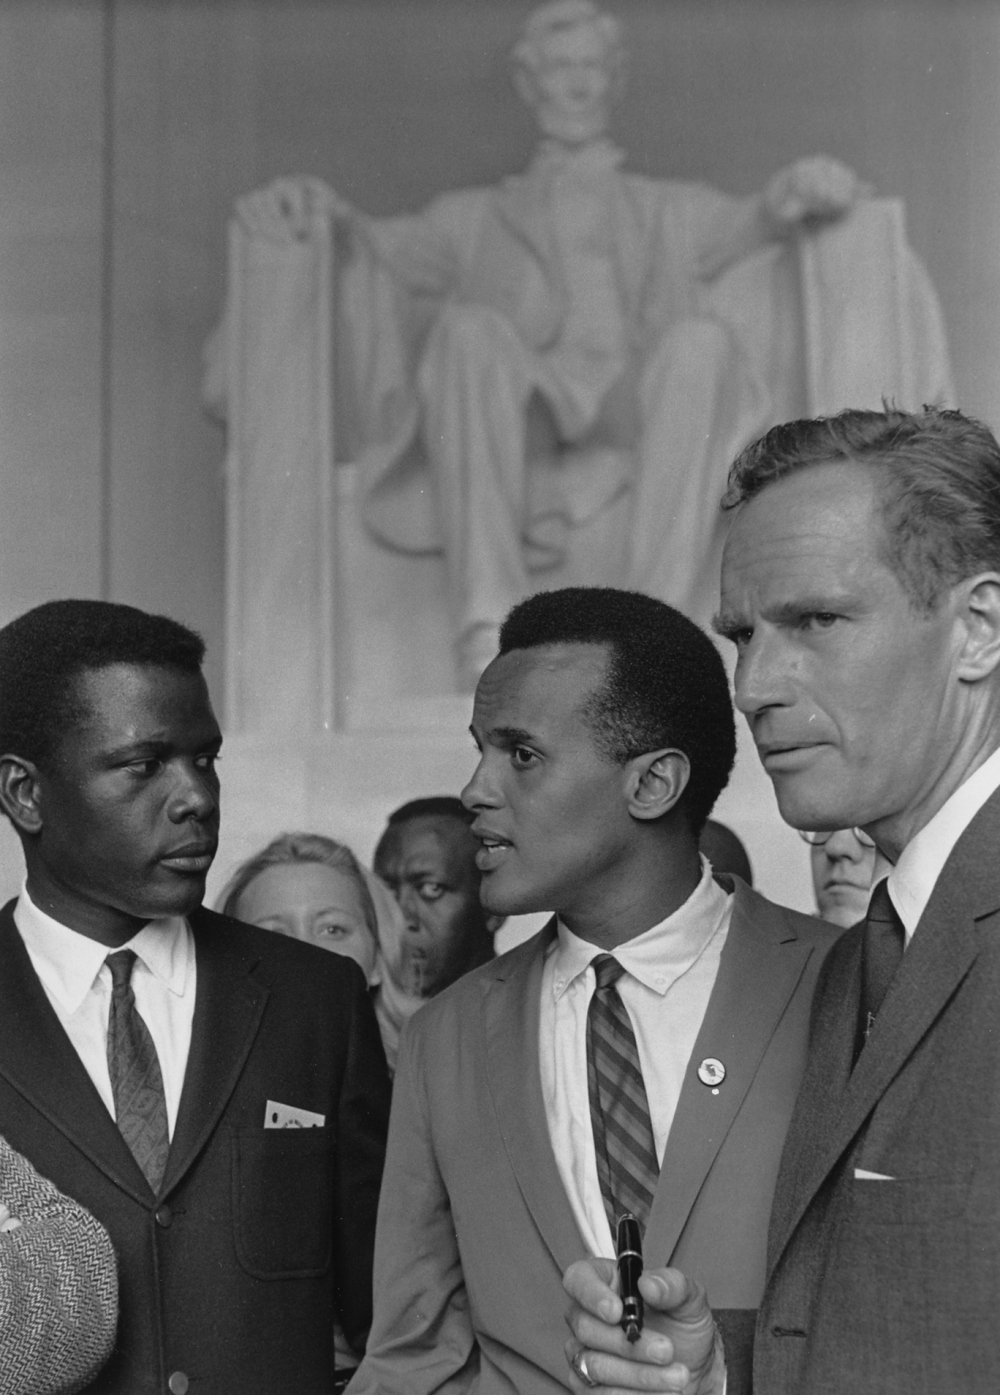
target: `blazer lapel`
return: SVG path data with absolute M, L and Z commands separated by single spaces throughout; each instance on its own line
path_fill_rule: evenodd
M 827 1094 L 825 1110 L 817 1092 L 814 1119 L 797 1110 L 792 1132 L 799 1147 L 800 1181 L 788 1165 L 789 1177 L 794 1180 L 794 1204 L 789 1207 L 780 1233 L 775 1229 L 774 1261 L 816 1193 L 975 963 L 981 942 L 976 922 L 1000 909 L 1000 868 L 996 852 L 1000 839 L 1000 793 L 984 806 L 957 843 L 940 876 L 854 1071 L 844 1083 L 839 1110 Z M 837 972 L 845 994 L 838 997 L 834 981 L 823 990 L 823 1015 L 814 1024 L 808 1081 L 825 1067 L 832 1068 L 834 1081 L 850 1071 L 847 1037 L 853 1038 L 860 987 L 860 930 L 852 947 L 842 941 L 844 954 L 851 953 Z M 811 1126 L 815 1141 L 811 1146 L 800 1141 Z
M 148 1206 L 152 1196 L 150 1188 L 54 1011 L 39 980 L 13 918 L 14 901 L 10 901 L 0 915 L 0 1072 L 33 1107 L 77 1147 L 106 1177 L 139 1202 Z
M 212 919 L 201 907 L 190 918 L 196 946 L 197 984 L 191 1043 L 180 1104 L 161 1194 L 165 1195 L 181 1181 L 217 1125 L 235 1087 L 253 1043 L 269 994 L 266 988 L 249 977 L 256 957 L 234 946 L 231 940 L 218 934 Z
M 737 881 L 730 927 L 713 990 L 690 1060 L 662 1160 L 660 1175 L 647 1228 L 645 1250 L 655 1264 L 668 1264 L 707 1175 L 747 1093 L 769 1043 L 813 951 L 813 946 L 800 940 L 789 922 L 776 919 L 774 907 L 762 914 L 762 901 Z M 698 1064 L 707 1056 L 720 1059 L 727 1073 L 716 1094 L 697 1077 Z
M 545 952 L 555 933 L 554 919 L 519 952 L 499 962 L 497 976 L 489 987 L 484 1005 L 488 1079 L 503 1141 L 523 1198 L 561 1273 L 585 1251 L 552 1151 L 542 1094 L 539 1058 L 539 1026 L 542 971 Z

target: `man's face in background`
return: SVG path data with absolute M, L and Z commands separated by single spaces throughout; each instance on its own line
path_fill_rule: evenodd
M 436 814 L 419 816 L 387 828 L 375 853 L 375 870 L 395 893 L 406 920 L 402 962 L 404 983 L 408 990 L 426 998 L 435 995 L 473 966 L 485 961 L 491 954 L 493 926 L 479 902 L 480 875 L 474 862 L 479 846 L 465 822 L 453 816 Z

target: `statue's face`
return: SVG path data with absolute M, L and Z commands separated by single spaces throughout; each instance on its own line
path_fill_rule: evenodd
M 595 25 L 579 25 L 573 28 L 554 33 L 542 41 L 540 62 L 533 74 L 534 104 L 540 125 L 545 134 L 570 144 L 583 143 L 603 135 L 608 121 L 613 73 L 605 39 Z

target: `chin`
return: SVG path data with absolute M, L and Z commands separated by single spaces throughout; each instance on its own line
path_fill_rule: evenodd
M 489 874 L 485 874 L 482 880 L 480 890 L 480 904 L 486 913 L 507 917 L 512 915 L 527 914 L 550 908 L 540 895 L 531 893 L 530 888 L 518 887 L 504 887 L 502 883 L 494 885 L 489 880 Z

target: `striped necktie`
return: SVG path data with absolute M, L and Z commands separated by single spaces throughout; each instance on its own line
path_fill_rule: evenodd
M 632 1212 L 645 1230 L 658 1178 L 658 1167 L 646 1093 L 632 1024 L 615 985 L 625 970 L 612 955 L 601 954 L 592 961 L 597 984 L 588 1010 L 587 1035 L 588 1085 L 598 1176 L 607 1216 L 614 1235 L 617 1219 L 623 1212 Z
M 891 983 L 903 958 L 905 938 L 904 927 L 889 894 L 886 877 L 877 884 L 872 894 L 864 926 L 862 946 L 862 989 L 855 1049 L 855 1062 L 860 1055 Z
M 158 1192 L 166 1166 L 169 1144 L 168 1120 L 162 1075 L 155 1047 L 147 1026 L 137 1010 L 131 983 L 132 972 L 137 956 L 133 950 L 123 949 L 107 956 L 106 961 L 112 976 L 112 992 L 107 1035 L 107 1058 L 115 1106 L 117 1126 L 154 1193 Z

